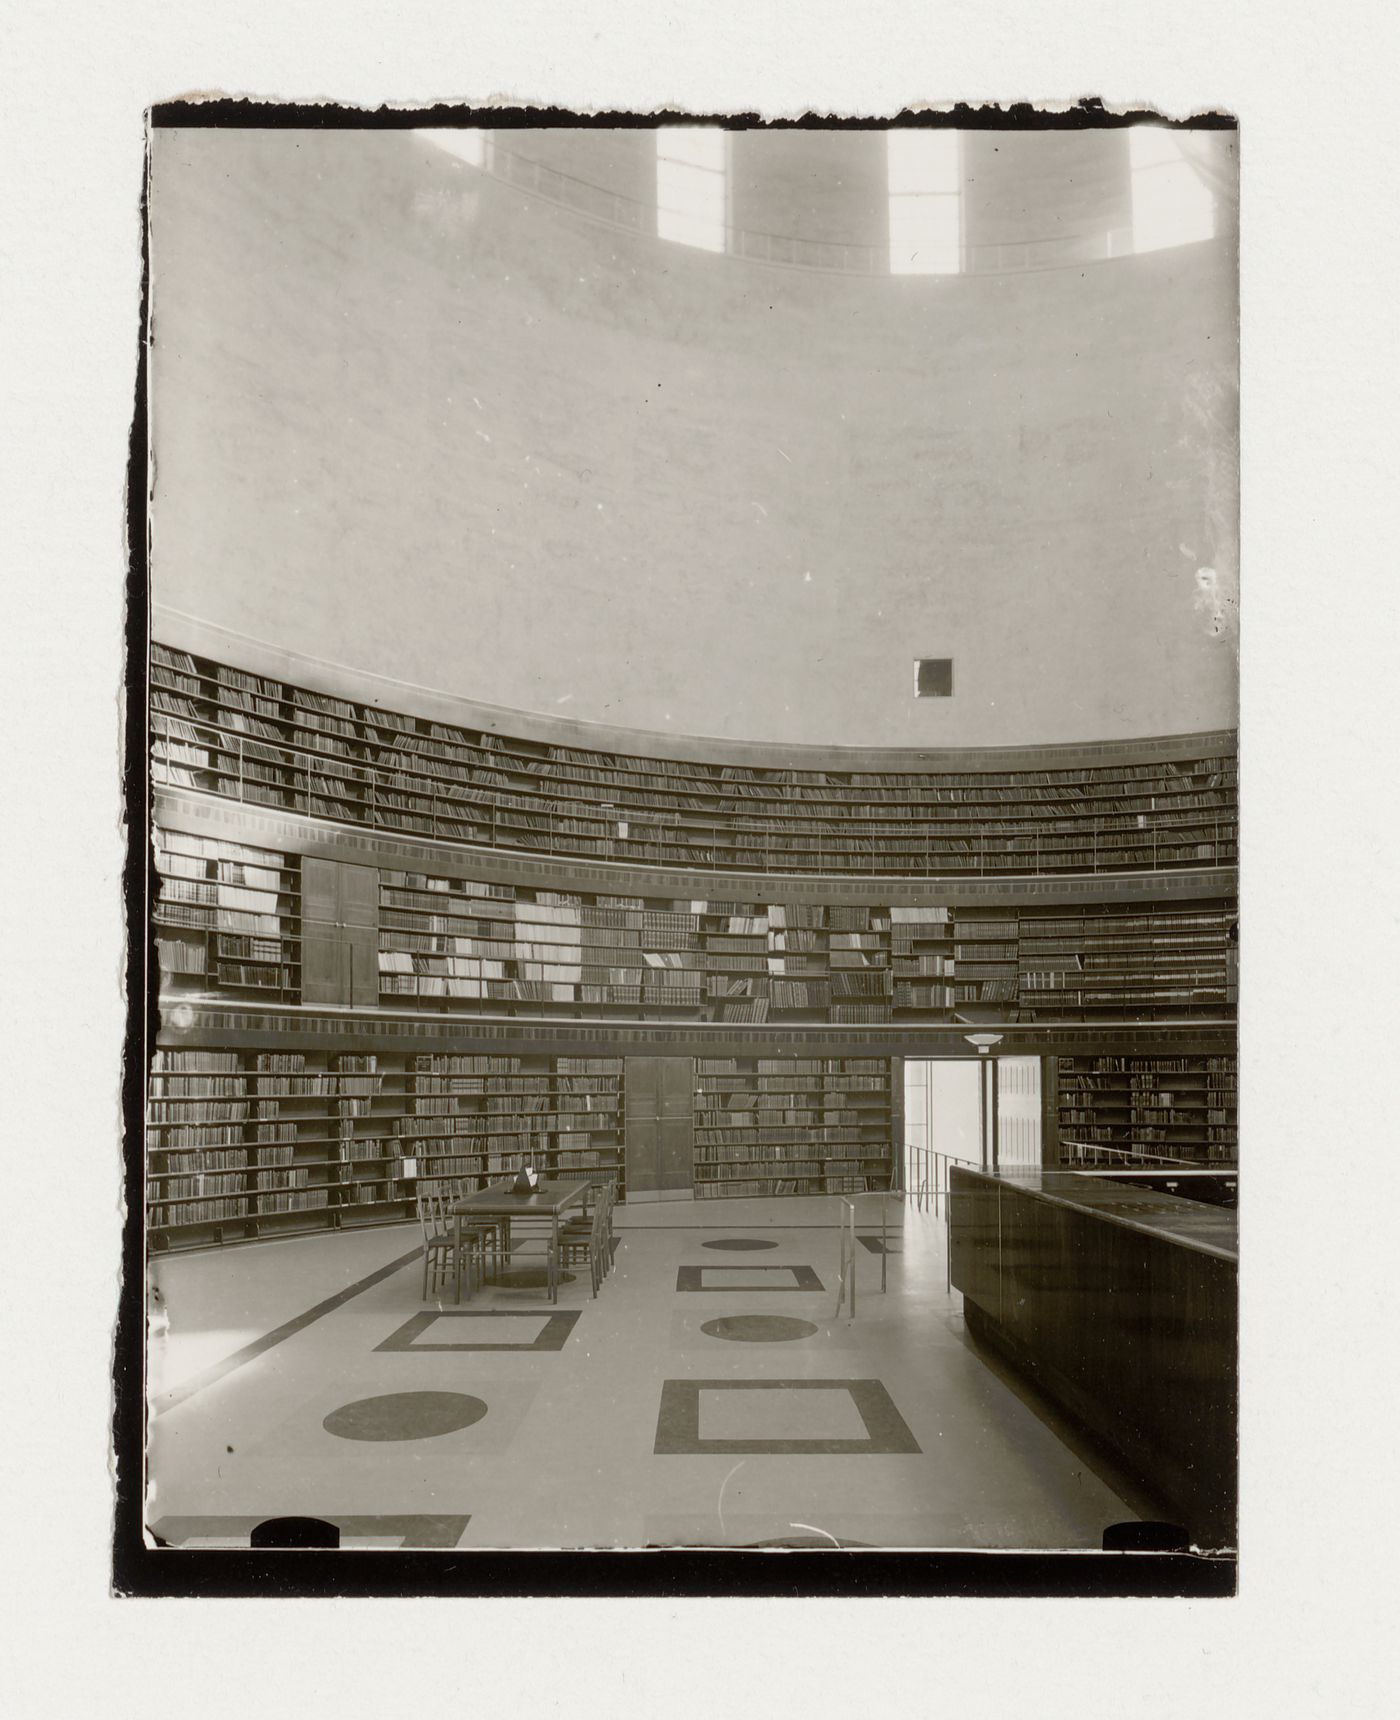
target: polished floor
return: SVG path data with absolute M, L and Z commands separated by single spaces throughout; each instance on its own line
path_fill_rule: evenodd
M 879 1201 L 863 1202 L 855 1314 L 837 1308 L 839 1200 L 672 1202 L 617 1210 L 616 1264 L 595 1301 L 583 1266 L 551 1307 L 540 1289 L 488 1287 L 457 1307 L 448 1298 L 423 1303 L 416 1228 L 396 1227 L 264 1243 L 157 1260 L 151 1271 L 148 1529 L 170 1546 L 246 1546 L 253 1526 L 271 1516 L 313 1516 L 338 1525 L 342 1546 L 558 1548 L 799 1544 L 929 1548 L 1099 1548 L 1103 1529 L 1148 1509 L 965 1337 L 959 1293 L 946 1290 L 943 1222 L 890 1203 L 888 1255 L 881 1256 Z

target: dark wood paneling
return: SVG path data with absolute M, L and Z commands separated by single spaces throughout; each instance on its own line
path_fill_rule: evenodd
M 949 1194 L 949 1246 L 953 1285 L 969 1300 L 984 1308 L 990 1317 L 999 1320 L 1001 1308 L 1000 1245 L 1000 1222 L 998 1188 L 994 1183 L 979 1179 L 958 1179 L 951 1184 Z
M 345 926 L 378 929 L 380 879 L 378 868 L 342 863 L 338 869 L 339 885 L 339 918 Z
M 301 871 L 302 909 L 304 918 L 319 923 L 334 924 L 339 918 L 339 863 L 331 858 L 308 857 L 303 860 Z
M 968 1305 L 969 1328 L 995 1345 L 1150 1490 L 1165 1500 L 1202 1544 L 1233 1544 L 1235 1529 L 1236 1474 L 1237 1271 L 1233 1261 L 1083 1210 L 953 1167 L 950 1214 L 952 1278 Z
M 690 1190 L 693 1186 L 694 1139 L 693 1118 L 694 1066 L 691 1058 L 634 1056 L 627 1059 L 625 1094 L 627 1188 L 629 1193 Z
M 399 1015 L 385 1009 L 354 1016 L 320 1016 L 313 1010 L 251 1008 L 245 1005 L 164 1000 L 159 1045 L 312 1046 L 370 1050 L 397 1046 L 468 1050 L 481 1043 L 509 1049 L 608 1054 L 627 1048 L 658 1054 L 720 1056 L 867 1056 L 890 1055 L 966 1059 L 970 1054 L 960 1026 L 864 1027 L 817 1024 L 777 1029 L 770 1025 L 692 1024 L 664 1025 L 643 1019 L 584 1023 L 565 1019 L 446 1017 L 421 1010 Z M 1236 1045 L 1234 1025 L 1205 1023 L 1140 1027 L 1006 1028 L 1001 1054 L 1040 1054 L 1050 1045 L 1069 1051 L 1104 1053 L 1232 1053 Z

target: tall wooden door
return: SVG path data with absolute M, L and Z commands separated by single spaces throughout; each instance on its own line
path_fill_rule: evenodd
M 304 1002 L 373 1007 L 378 1001 L 378 871 L 372 868 L 306 856 L 302 863 L 302 998 Z
M 339 868 L 339 907 L 342 939 L 348 951 L 347 1000 L 356 1007 L 375 1007 L 378 1003 L 378 947 L 379 875 L 377 869 L 342 863 Z
M 694 1062 L 690 1057 L 627 1057 L 625 1089 L 626 1199 L 648 1201 L 688 1198 L 693 1192 L 694 1123 Z

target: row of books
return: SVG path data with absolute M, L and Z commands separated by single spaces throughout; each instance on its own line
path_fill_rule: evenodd
M 279 702 L 295 713 L 316 712 L 356 721 L 395 737 L 395 742 L 425 752 L 453 748 L 498 766 L 512 756 L 535 772 L 557 777 L 559 764 L 604 772 L 593 781 L 607 782 L 609 769 L 652 774 L 664 782 L 705 781 L 730 786 L 788 787 L 846 785 L 870 789 L 901 788 L 912 782 L 928 788 L 948 781 L 967 789 L 1004 784 L 1075 788 L 1105 781 L 1196 785 L 1212 776 L 1232 774 L 1237 767 L 1233 753 L 1214 752 L 1204 755 L 1131 764 L 1118 762 L 994 771 L 853 772 L 697 763 L 529 742 L 358 704 L 292 686 L 158 644 L 152 647 L 152 673 L 155 684 L 184 684 L 216 703 L 228 699 L 234 689 Z
M 324 754 L 330 778 L 358 784 L 371 765 L 378 788 L 396 788 L 427 801 L 461 802 L 477 795 L 517 810 L 540 804 L 558 812 L 576 808 L 597 823 L 683 811 L 711 820 L 723 817 L 765 831 L 773 819 L 827 825 L 845 822 L 877 824 L 938 807 L 944 819 L 963 820 L 997 813 L 1004 824 L 1037 820 L 1053 827 L 1090 819 L 1098 825 L 1145 828 L 1148 817 L 1232 814 L 1236 784 L 1229 772 L 1213 772 L 1202 782 L 1163 775 L 1147 782 L 1112 776 L 1060 786 L 1019 782 L 1013 777 L 991 784 L 954 786 L 947 780 L 907 777 L 880 786 L 851 784 L 793 785 L 776 789 L 719 783 L 698 778 L 673 783 L 651 771 L 605 770 L 601 779 L 615 794 L 606 817 L 598 810 L 592 785 L 599 772 L 546 775 L 517 761 L 487 760 L 468 749 L 434 748 L 417 737 L 357 731 L 352 721 L 299 711 L 280 716 L 274 701 L 228 693 L 212 706 L 190 685 L 167 679 L 154 688 L 153 709 L 188 720 L 181 731 L 156 722 L 157 734 L 201 743 L 197 753 L 246 774 L 253 768 L 243 734 L 257 734 L 277 743 L 260 750 L 266 768 L 295 775 L 311 753 Z M 181 757 L 187 749 L 167 745 L 160 756 Z M 340 736 L 348 745 L 321 738 Z M 1001 809 L 1015 808 L 1009 821 Z
M 191 789 L 343 823 L 456 839 L 469 843 L 635 859 L 693 867 L 816 873 L 1036 874 L 1062 870 L 1156 870 L 1202 862 L 1222 865 L 1238 857 L 1233 810 L 1222 806 L 1155 820 L 1150 827 L 1107 829 L 1102 819 L 1035 820 L 1026 812 L 1011 822 L 975 815 L 954 822 L 900 813 L 876 822 L 848 812 L 841 821 L 811 819 L 797 823 L 780 811 L 747 829 L 722 807 L 691 823 L 674 803 L 658 796 L 656 810 L 644 815 L 625 807 L 626 818 L 570 816 L 556 799 L 537 798 L 534 811 L 521 810 L 509 797 L 466 784 L 430 796 L 396 793 L 392 779 L 381 778 L 373 787 L 277 765 L 201 751 L 158 741 L 152 756 L 152 778 L 158 785 Z M 1116 809 L 1124 815 L 1143 808 L 1144 802 L 1121 801 Z

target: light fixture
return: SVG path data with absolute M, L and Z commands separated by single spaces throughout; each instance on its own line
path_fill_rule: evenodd
M 969 1043 L 975 1046 L 980 1055 L 986 1055 L 990 1048 L 1000 1042 L 1004 1036 L 998 1033 L 979 1032 L 970 1034 L 964 1036 Z
M 194 1011 L 188 1003 L 179 1003 L 170 1010 L 168 1018 L 168 1026 L 177 1031 L 188 1031 L 194 1023 Z

